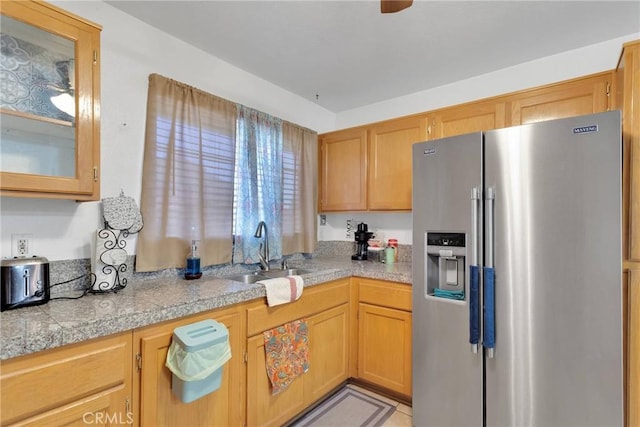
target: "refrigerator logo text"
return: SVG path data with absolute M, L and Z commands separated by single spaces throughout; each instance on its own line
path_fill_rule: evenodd
M 580 127 L 573 128 L 573 134 L 580 134 L 587 133 L 598 132 L 598 125 L 592 125 L 588 126 Z
M 430 147 L 432 148 L 427 148 L 425 149 L 423 154 L 426 156 L 428 155 L 432 155 L 436 153 L 436 148 L 434 147 Z

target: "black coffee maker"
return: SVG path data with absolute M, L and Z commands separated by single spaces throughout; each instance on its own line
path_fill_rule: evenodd
M 369 232 L 367 224 L 363 223 L 359 223 L 357 227 L 357 231 L 355 233 L 356 250 L 356 254 L 352 255 L 351 260 L 367 260 L 368 240 L 373 236 L 374 232 Z

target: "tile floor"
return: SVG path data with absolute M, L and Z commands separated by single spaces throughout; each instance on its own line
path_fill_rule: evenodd
M 350 384 L 346 387 L 349 387 L 372 396 L 380 400 L 388 403 L 396 407 L 395 411 L 386 421 L 383 425 L 383 427 L 412 427 L 412 408 L 406 404 L 400 403 L 389 398 L 365 389 L 353 384 Z

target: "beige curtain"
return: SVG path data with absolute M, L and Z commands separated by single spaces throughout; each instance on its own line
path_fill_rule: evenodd
M 308 253 L 314 252 L 317 242 L 317 195 L 318 189 L 317 182 L 318 170 L 317 133 L 288 122 L 283 122 L 283 181 L 282 248 L 283 255 L 301 252 Z
M 184 268 L 192 239 L 200 241 L 199 249 L 202 266 L 231 262 L 232 244 L 232 221 L 235 151 L 235 135 L 237 111 L 236 104 L 170 79 L 154 74 L 149 77 L 146 132 L 142 183 L 141 204 L 144 226 L 139 235 L 137 246 L 136 271 L 155 271 L 168 268 Z

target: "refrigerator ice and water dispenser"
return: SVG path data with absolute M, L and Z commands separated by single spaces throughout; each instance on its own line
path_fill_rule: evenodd
M 462 298 L 464 300 L 465 282 L 465 273 L 466 239 L 464 233 L 437 232 L 427 232 L 425 241 L 426 245 L 426 261 L 427 295 L 437 295 L 436 289 L 447 291 L 461 292 Z

